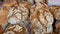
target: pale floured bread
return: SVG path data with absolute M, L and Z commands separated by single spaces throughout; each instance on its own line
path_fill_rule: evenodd
M 7 20 L 8 13 L 8 9 L 7 11 L 6 7 L 2 7 L 1 9 L 0 7 L 0 25 L 3 26 L 6 24 L 8 19 Z
M 60 7 L 58 6 L 52 6 L 50 7 L 50 11 L 54 16 L 54 17 L 56 20 L 60 20 Z
M 15 7 L 11 7 L 9 11 L 8 18 L 9 20 L 8 21 L 12 24 L 20 23 L 25 20 L 28 19 L 29 12 L 28 7 L 28 2 L 27 4 L 23 3 L 19 3 L 19 6 Z
M 42 34 L 47 33 L 51 33 L 53 29 L 52 27 L 53 21 L 53 17 L 51 13 L 50 13 L 47 5 L 43 3 L 37 3 L 37 4 L 31 7 L 30 12 L 30 20 L 32 24 L 32 31 L 34 31 L 34 34 Z
M 11 25 L 7 28 L 6 29 L 3 34 L 28 34 L 27 29 L 22 26 L 18 25 Z

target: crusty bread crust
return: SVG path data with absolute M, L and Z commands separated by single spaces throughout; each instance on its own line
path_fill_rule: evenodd
M 52 31 L 53 18 L 53 16 L 49 11 L 49 9 L 47 5 L 43 3 L 37 3 L 31 7 L 30 12 L 30 20 L 33 26 L 32 27 L 32 32 L 33 30 L 35 34 L 40 34 L 47 33 L 51 33 Z M 47 29 L 46 30 L 46 28 L 47 28 Z
M 50 6 L 50 11 L 53 15 L 56 20 L 60 20 L 60 6 Z

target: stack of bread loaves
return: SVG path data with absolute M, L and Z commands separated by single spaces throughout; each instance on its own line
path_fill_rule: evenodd
M 60 6 L 58 4 L 60 4 L 60 3 L 57 2 L 60 1 L 60 0 L 57 1 L 57 0 L 4 0 L 3 4 L 2 5 L 0 5 L 0 25 L 2 26 L 0 27 L 0 32 L 2 34 L 2 31 L 4 31 L 3 34 L 50 34 L 50 33 L 53 34 L 52 32 L 53 32 L 53 25 L 52 24 L 55 23 L 55 27 L 57 28 L 55 30 L 58 32 L 60 31 Z M 3 26 L 8 25 L 8 27 L 6 26 L 6 28 Z M 55 22 L 53 21 L 58 20 Z M 2 30 L 5 29 L 5 30 Z M 57 33 L 60 34 L 60 33 Z M 46 1 L 46 3 L 45 2 Z M 54 2 L 54 1 L 56 1 Z M 54 19 L 56 19 L 54 20 Z M 51 1 L 51 2 L 50 1 Z M 47 4 L 46 4 L 47 3 Z M 8 25 L 9 24 L 9 25 Z M 56 33 L 55 33 L 56 34 Z

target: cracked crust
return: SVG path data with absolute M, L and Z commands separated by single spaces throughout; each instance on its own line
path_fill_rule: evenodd
M 49 12 L 48 6 L 46 4 L 43 4 L 43 3 L 37 3 L 37 4 L 31 7 L 31 9 L 30 9 L 30 20 L 33 26 L 32 26 L 33 29 L 32 29 L 34 31 L 35 34 L 41 33 L 40 34 L 49 33 L 52 32 L 53 15 Z M 34 29 L 36 29 L 34 30 Z M 46 29 L 47 28 L 47 29 Z M 43 31 L 43 32 L 42 32 Z
M 27 31 L 27 29 L 22 26 L 18 25 L 10 25 L 5 31 L 3 34 L 28 34 Z
M 19 23 L 25 20 L 28 19 L 29 11 L 28 7 L 30 4 L 29 4 L 26 2 L 26 5 L 25 2 L 21 2 L 21 3 L 19 3 L 19 6 L 16 7 L 11 7 L 9 11 L 8 18 L 10 23 L 11 22 L 11 24 L 14 24 L 15 23 L 16 24 L 16 23 Z M 12 19 L 12 18 L 14 18 Z M 12 23 L 12 22 L 14 22 Z M 12 20 L 12 21 L 11 20 Z M 15 20 L 15 21 L 14 21 Z
M 50 6 L 50 11 L 53 15 L 56 20 L 60 20 L 60 7 L 58 6 Z

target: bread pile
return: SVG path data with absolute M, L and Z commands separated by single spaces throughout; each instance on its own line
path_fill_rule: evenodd
M 59 22 L 60 23 L 60 6 L 55 6 L 55 5 L 51 6 L 48 5 L 48 0 L 4 0 L 2 5 L 0 6 L 0 24 L 4 30 L 5 25 L 7 25 L 9 23 L 10 25 L 8 25 L 8 27 L 5 29 L 5 31 L 3 32 L 3 34 L 53 34 L 54 31 L 53 31 L 54 29 L 52 24 L 55 23 L 54 27 L 56 28 L 55 30 L 57 30 L 59 32 L 60 28 L 59 26 L 60 26 Z M 56 20 L 57 22 L 54 21 Z M 45 2 L 47 2 L 45 3 Z M 56 19 L 54 20 L 54 19 Z M 3 30 L 1 29 L 3 31 Z M 47 4 L 46 3 L 47 3 Z

